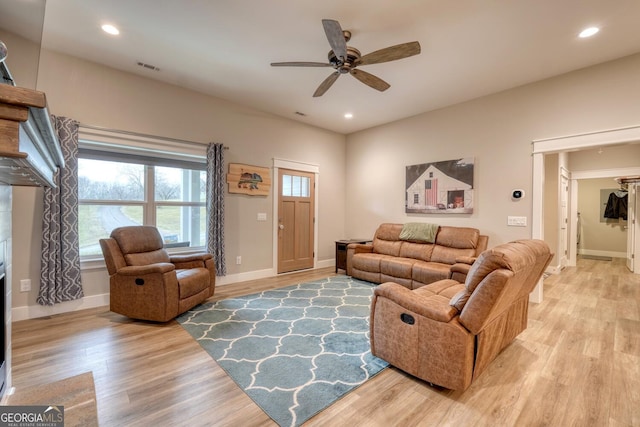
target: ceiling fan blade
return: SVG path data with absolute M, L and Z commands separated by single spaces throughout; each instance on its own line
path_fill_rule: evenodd
M 299 61 L 297 62 L 277 62 L 271 63 L 271 66 L 282 66 L 303 67 L 332 67 L 332 64 L 328 63 L 310 62 L 303 62 Z
M 367 65 L 387 62 L 404 58 L 419 54 L 421 51 L 420 42 L 414 41 L 393 46 L 378 50 L 361 57 L 357 65 Z
M 360 70 L 356 69 L 352 69 L 349 73 L 360 81 L 365 84 L 379 91 L 384 91 L 390 87 L 388 83 L 381 79 L 367 72 Z
M 313 97 L 319 97 L 321 96 L 330 88 L 340 75 L 341 74 L 337 71 L 333 73 L 322 82 L 316 90 L 313 95 Z
M 322 22 L 325 32 L 326 36 L 331 47 L 337 58 L 342 58 L 342 60 L 347 59 L 347 47 L 343 32 L 341 27 L 338 21 L 334 20 L 327 19 L 323 19 Z

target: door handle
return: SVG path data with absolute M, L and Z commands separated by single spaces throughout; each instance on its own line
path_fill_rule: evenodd
M 279 227 L 280 230 L 283 230 L 284 229 L 284 225 L 282 224 L 280 224 Z

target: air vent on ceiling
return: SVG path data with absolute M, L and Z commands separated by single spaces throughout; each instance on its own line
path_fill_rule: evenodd
M 137 65 L 142 67 L 148 69 L 155 71 L 160 71 L 160 68 L 157 67 L 153 65 L 141 62 L 137 62 Z

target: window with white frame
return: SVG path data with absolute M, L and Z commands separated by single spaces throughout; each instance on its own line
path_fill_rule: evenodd
M 79 223 L 79 246 L 81 258 L 98 257 L 102 255 L 98 240 L 109 236 L 113 228 L 130 225 L 152 225 L 157 227 L 164 241 L 165 249 L 180 250 L 172 248 L 201 248 L 205 246 L 206 232 L 206 167 L 203 156 L 185 155 L 176 151 L 168 152 L 161 146 L 145 140 L 136 140 L 132 146 L 100 141 L 103 133 L 85 135 L 81 134 L 78 167 Z M 175 149 L 181 149 L 179 142 L 171 142 Z

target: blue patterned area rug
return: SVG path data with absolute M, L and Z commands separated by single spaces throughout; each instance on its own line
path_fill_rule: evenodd
M 388 366 L 386 362 L 371 355 L 369 340 L 369 314 L 374 285 L 346 276 L 333 276 L 325 279 L 201 305 L 179 316 L 177 320 L 201 345 L 249 396 L 280 426 L 298 426 Z

